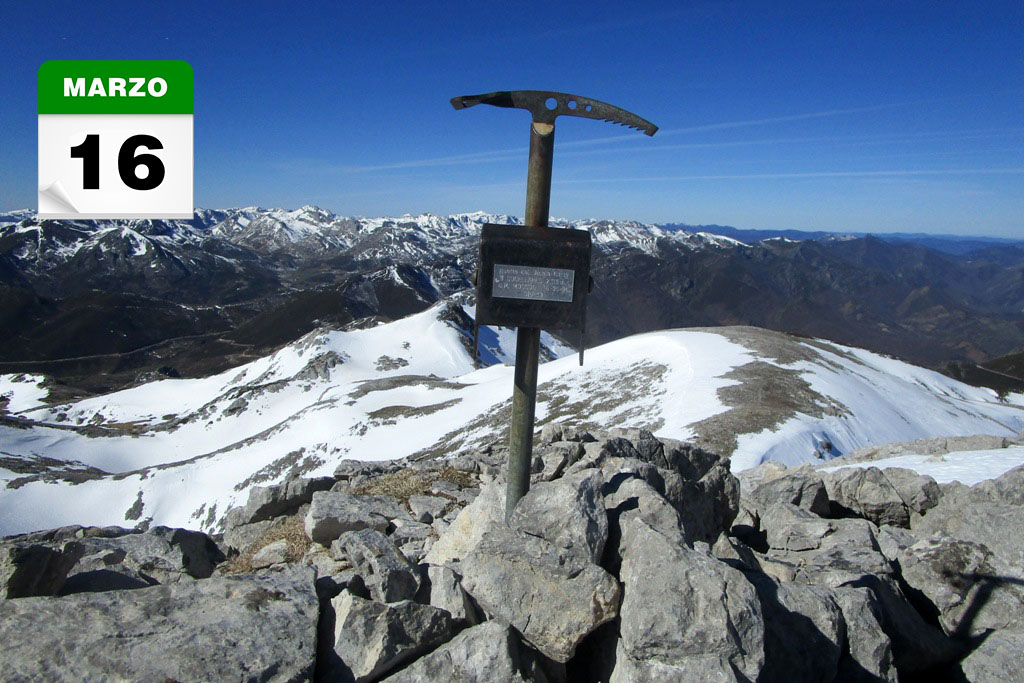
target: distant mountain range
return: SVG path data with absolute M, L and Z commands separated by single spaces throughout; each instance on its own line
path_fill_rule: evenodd
M 0 316 L 7 334 L 0 350 L 0 372 L 46 372 L 77 390 L 103 391 L 157 376 L 202 376 L 253 360 L 323 325 L 340 328 L 368 318 L 399 319 L 469 288 L 475 272 L 480 225 L 487 223 L 520 223 L 514 216 L 479 213 L 368 218 L 342 217 L 310 205 L 294 211 L 256 208 L 197 211 L 191 221 L 39 221 L 31 211 L 0 215 Z M 837 340 L 935 367 L 951 361 L 979 363 L 1024 350 L 1024 247 L 998 240 L 907 235 L 885 237 L 739 230 L 720 226 L 658 226 L 628 221 L 552 221 L 553 226 L 586 229 L 593 235 L 595 288 L 589 308 L 587 344 L 593 345 L 645 331 L 688 326 L 749 325 Z

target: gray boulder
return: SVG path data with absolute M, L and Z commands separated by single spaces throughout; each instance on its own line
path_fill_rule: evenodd
M 286 562 L 287 558 L 288 542 L 283 539 L 266 545 L 252 556 L 250 564 L 253 569 L 259 569 L 269 567 L 273 565 Z
M 476 547 L 485 533 L 497 525 L 504 525 L 504 487 L 496 484 L 491 484 L 483 488 L 475 500 L 460 511 L 452 523 L 441 535 L 424 558 L 424 562 L 437 566 L 446 566 L 458 572 L 461 559 Z
M 0 544 L 0 598 L 18 598 L 55 595 L 61 590 L 70 571 L 85 552 L 81 544 L 75 541 L 64 543 L 57 548 L 37 543 L 13 541 Z
M 577 552 L 560 548 L 543 539 L 514 530 L 502 524 L 495 524 L 485 532 L 476 545 L 461 561 L 462 587 L 483 610 L 497 619 L 510 624 L 541 653 L 557 662 L 567 662 L 583 638 L 599 626 L 617 616 L 621 593 L 618 581 Z
M 941 496 L 941 492 L 937 483 L 932 477 L 920 474 L 914 470 L 902 468 L 885 468 L 882 472 L 885 478 L 895 489 L 910 512 L 920 515 L 937 505 Z
M 756 680 L 765 660 L 764 644 L 765 626 L 760 604 L 754 588 L 740 572 L 701 552 L 677 545 L 639 519 L 626 520 L 623 526 L 621 579 L 625 585 L 621 613 L 619 653 L 611 681 L 654 680 Z
M 846 628 L 847 648 L 839 662 L 837 680 L 852 683 L 875 683 L 882 681 L 893 683 L 897 682 L 897 673 L 893 661 L 891 640 L 882 627 L 883 608 L 873 590 L 862 587 L 845 586 L 832 592 L 841 609 Z
M 991 633 L 980 642 L 961 662 L 961 668 L 966 680 L 989 683 L 1021 683 L 1024 679 L 1024 670 L 1021 666 L 1021 654 L 1024 650 L 1024 630 L 1004 630 Z
M 1024 529 L 1024 507 L 990 500 L 985 491 L 977 492 L 967 489 L 962 491 L 947 491 L 938 504 L 922 517 L 914 519 L 912 530 L 915 535 L 922 538 L 938 533 L 962 540 L 985 545 L 992 553 L 991 564 L 1003 575 L 1019 576 L 1024 565 L 1024 534 L 1014 531 Z
M 992 629 L 1024 629 L 1024 591 L 1019 580 L 1014 581 L 1000 575 L 993 565 L 992 554 L 986 546 L 976 543 L 937 535 L 921 541 L 904 550 L 899 557 L 903 579 L 909 586 L 922 594 L 937 609 L 939 622 L 947 634 L 959 638 L 978 636 Z
M 519 659 L 519 639 L 511 628 L 493 621 L 489 621 L 464 631 L 450 641 L 427 655 L 423 656 L 401 671 L 384 679 L 388 683 L 418 683 L 426 681 L 442 681 L 454 683 L 473 683 L 486 681 L 515 683 L 527 681 L 520 672 Z
M 434 496 L 414 495 L 409 497 L 409 506 L 414 520 L 424 523 L 429 524 L 436 519 L 443 517 L 444 513 L 451 507 L 452 503 L 450 499 L 438 496 Z
M 831 520 L 823 519 L 805 509 L 787 502 L 780 502 L 769 506 L 762 515 L 760 522 L 765 532 L 768 546 L 774 549 L 796 551 L 812 550 L 821 547 L 823 540 L 837 530 L 837 524 Z
M 250 490 L 247 502 L 243 507 L 231 508 L 225 517 L 225 529 L 267 520 L 294 512 L 303 505 L 310 503 L 314 492 L 330 490 L 335 481 L 334 477 L 322 477 L 318 478 L 302 478 L 292 479 L 278 485 L 266 487 L 255 487 Z
M 387 603 L 413 599 L 419 591 L 421 581 L 416 567 L 397 549 L 392 541 L 381 532 L 371 529 L 364 529 L 344 533 L 331 544 L 331 555 L 338 559 L 347 558 L 363 578 L 374 599 Z
M 579 553 L 595 564 L 599 564 L 608 536 L 608 522 L 602 494 L 603 479 L 598 472 L 592 470 L 566 476 L 552 482 L 543 482 L 534 486 L 517 504 L 509 521 L 510 526 L 531 535 L 540 537 L 559 548 Z
M 389 496 L 359 496 L 341 492 L 319 491 L 313 494 L 309 510 L 305 519 L 305 529 L 308 536 L 316 542 L 327 547 L 344 532 L 369 528 L 379 531 L 386 531 L 392 519 L 409 518 L 409 514 L 397 499 Z
M 235 526 L 226 526 L 223 537 L 224 543 L 227 547 L 243 553 L 251 549 L 254 544 L 271 531 L 284 525 L 288 518 L 278 517 L 273 519 L 247 524 L 242 524 Z
M 750 578 L 757 591 L 764 620 L 765 633 L 764 638 L 765 660 L 759 680 L 815 683 L 834 680 L 838 672 L 840 659 L 847 641 L 847 633 L 842 611 L 832 591 L 822 587 L 778 582 L 764 575 L 750 574 Z
M 447 611 L 456 622 L 475 624 L 479 622 L 477 613 L 468 596 L 462 588 L 460 579 L 455 573 L 446 567 L 430 566 L 428 570 L 428 576 L 430 583 L 430 605 Z
M 808 466 L 783 471 L 782 475 L 762 483 L 749 492 L 742 491 L 743 500 L 759 512 L 766 510 L 775 503 L 788 503 L 822 517 L 828 516 L 830 510 L 829 499 L 824 482 L 820 474 Z
M 839 517 L 852 515 L 866 519 L 878 525 L 889 524 L 906 528 L 909 527 L 910 513 L 903 499 L 881 470 L 875 467 L 849 467 L 825 473 L 823 477 L 831 505 L 831 516 Z
M 357 683 L 376 680 L 395 668 L 416 658 L 452 638 L 456 631 L 456 626 L 446 611 L 406 600 L 390 604 L 383 604 L 358 597 L 346 590 L 331 601 L 335 620 L 333 653 L 336 657 L 324 667 L 330 667 L 328 679 L 353 680 Z
M 218 577 L 200 581 L 150 587 L 129 592 L 84 593 L 60 598 L 50 597 L 0 601 L 0 668 L 8 680 L 82 681 L 87 680 L 168 680 L 191 681 L 234 680 L 293 681 L 309 679 L 313 674 L 318 604 L 314 589 L 314 572 L 307 568 L 293 567 L 286 571 L 234 577 Z

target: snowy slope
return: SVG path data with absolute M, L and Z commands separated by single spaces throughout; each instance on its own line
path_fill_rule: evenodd
M 148 519 L 160 524 L 215 530 L 226 509 L 245 500 L 249 487 L 278 482 L 289 476 L 328 474 L 345 458 L 390 459 L 416 454 L 443 456 L 505 440 L 513 368 L 500 364 L 475 370 L 468 351 L 471 322 L 459 304 L 446 301 L 422 313 L 368 329 L 314 332 L 262 360 L 205 379 L 168 379 L 73 403 L 40 407 L 39 378 L 5 378 L 0 388 L 15 416 L 0 421 L 0 521 L 0 535 L 73 523 L 130 525 Z M 731 456 L 737 470 L 770 458 L 793 464 L 884 442 L 954 434 L 1016 434 L 1024 424 L 1023 399 L 1003 404 L 988 390 L 972 388 L 926 370 L 863 351 L 752 328 L 668 330 L 635 336 L 588 350 L 582 369 L 570 349 L 545 336 L 549 356 L 569 355 L 541 365 L 537 425 L 553 419 L 601 430 L 614 426 L 645 427 L 664 437 L 690 439 Z M 510 362 L 514 348 L 511 330 L 481 330 L 484 359 Z

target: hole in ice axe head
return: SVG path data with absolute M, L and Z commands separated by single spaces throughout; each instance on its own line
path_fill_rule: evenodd
M 658 129 L 654 124 L 634 114 L 615 106 L 589 98 L 557 92 L 527 90 L 503 91 L 484 94 L 455 97 L 450 102 L 455 109 L 464 109 L 481 103 L 506 108 L 519 108 L 529 110 L 535 122 L 553 124 L 556 117 L 562 115 L 602 120 L 637 129 L 652 137 Z

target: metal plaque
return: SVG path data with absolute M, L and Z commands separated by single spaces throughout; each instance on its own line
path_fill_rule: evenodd
M 495 263 L 493 267 L 493 279 L 492 296 L 499 298 L 510 298 L 570 303 L 573 299 L 574 270 L 559 268 L 549 268 Z
M 536 327 L 544 329 L 582 332 L 585 324 L 586 301 L 590 278 L 591 236 L 586 230 L 486 224 L 482 227 L 477 285 L 477 323 L 481 325 L 497 325 L 509 327 Z

